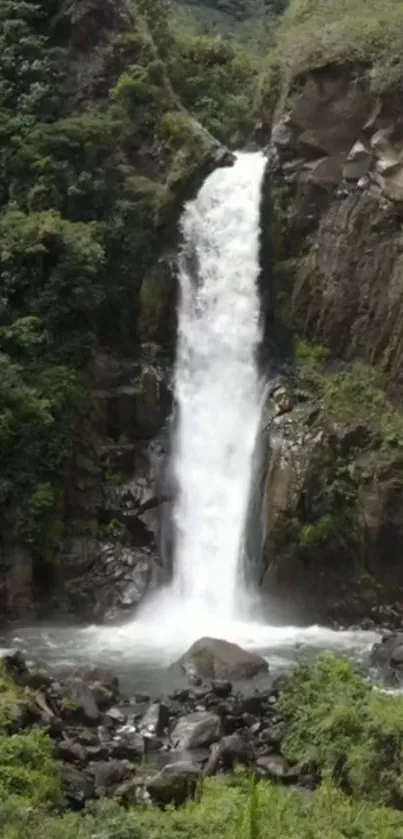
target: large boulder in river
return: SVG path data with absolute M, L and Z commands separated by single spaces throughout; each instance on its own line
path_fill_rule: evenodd
M 203 637 L 194 643 L 184 655 L 178 660 L 177 665 L 189 675 L 205 679 L 230 679 L 235 681 L 252 678 L 260 672 L 268 671 L 268 664 L 260 655 L 243 649 L 237 645 L 224 640 L 207 637 Z

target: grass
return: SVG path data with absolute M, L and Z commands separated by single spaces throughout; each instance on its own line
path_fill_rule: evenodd
M 329 782 L 325 782 L 318 792 L 309 796 L 297 792 L 290 792 L 266 782 L 255 785 L 246 777 L 239 776 L 233 781 L 214 780 L 207 782 L 201 802 L 188 805 L 182 809 L 161 811 L 138 807 L 126 810 L 113 803 L 98 805 L 84 816 L 72 814 L 62 817 L 43 817 L 43 813 L 22 806 L 14 798 L 0 804 L 0 827 L 2 839 L 75 839 L 274 839 L 354 839 L 401 839 L 403 828 L 403 814 L 384 807 L 364 806 L 346 797 Z

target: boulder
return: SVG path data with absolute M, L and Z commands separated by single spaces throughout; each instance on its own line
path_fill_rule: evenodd
M 171 734 L 171 740 L 175 748 L 183 750 L 207 746 L 219 740 L 221 735 L 221 720 L 219 716 L 213 713 L 205 711 L 196 711 L 181 718 L 180 718 Z
M 89 725 L 96 725 L 99 721 L 100 717 L 100 713 L 89 686 L 81 679 L 77 677 L 70 677 L 65 683 L 63 688 L 64 696 L 62 705 L 63 715 L 72 718 Z
M 256 764 L 257 772 L 265 777 L 267 777 L 274 781 L 285 783 L 295 783 L 298 779 L 298 772 L 289 765 L 285 758 L 280 755 L 269 755 L 259 757 Z
M 386 675 L 390 675 L 399 679 L 403 678 L 403 633 L 397 632 L 382 636 L 381 643 L 377 643 L 372 647 L 370 659 L 373 665 L 380 668 Z
M 68 804 L 71 809 L 79 810 L 85 806 L 86 800 L 90 799 L 94 797 L 94 789 L 93 784 L 85 772 L 70 764 L 62 764 L 60 770 L 63 787 Z
M 110 760 L 108 761 L 103 761 L 90 764 L 90 768 L 94 778 L 95 793 L 98 798 L 112 797 L 121 783 L 129 778 L 131 774 L 131 769 L 124 761 Z
M 254 758 L 254 752 L 252 744 L 238 733 L 234 733 L 222 738 L 219 743 L 212 744 L 210 755 L 204 770 L 204 775 L 212 775 L 216 773 L 220 766 L 225 770 L 232 770 L 237 762 L 249 767 L 253 762 Z
M 252 678 L 259 673 L 268 670 L 268 664 L 260 655 L 243 649 L 237 645 L 224 640 L 207 637 L 204 637 L 195 642 L 185 654 L 178 660 L 177 665 L 189 675 L 195 675 L 200 678 L 211 679 L 231 679 L 235 681 Z
M 111 756 L 118 759 L 124 759 L 134 761 L 141 759 L 144 755 L 145 751 L 145 740 L 141 735 L 134 731 L 115 735 L 112 744 L 111 742 L 110 750 Z
M 181 805 L 189 798 L 193 798 L 196 792 L 198 780 L 201 774 L 201 769 L 190 762 L 179 762 L 168 764 L 156 775 L 147 781 L 146 787 L 151 798 L 156 804 L 165 805 L 173 804 L 177 807 Z
M 139 729 L 143 736 L 160 735 L 163 733 L 169 722 L 169 710 L 167 706 L 160 702 L 153 702 L 148 708 L 139 725 Z

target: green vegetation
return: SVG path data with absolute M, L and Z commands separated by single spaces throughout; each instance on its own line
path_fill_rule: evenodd
M 4 539 L 31 544 L 39 561 L 55 558 L 64 535 L 73 489 L 99 468 L 91 428 L 91 362 L 98 347 L 132 357 L 138 353 L 141 341 L 163 333 L 157 326 L 165 316 L 158 288 L 146 289 L 145 274 L 163 248 L 186 195 L 197 186 L 197 172 L 212 152 L 209 130 L 231 145 L 240 143 L 253 128 L 252 98 L 259 69 L 239 46 L 217 39 L 186 37 L 171 26 L 170 9 L 165 0 L 124 0 L 114 3 L 89 4 L 65 4 L 60 0 L 3 0 L 0 9 L 0 129 L 2 153 L 0 163 L 0 511 Z M 172 351 L 171 335 L 162 350 Z
M 229 39 L 241 42 L 254 52 L 265 54 L 274 34 L 275 28 L 279 18 L 287 6 L 290 0 L 217 0 L 189 0 L 185 2 L 177 0 L 173 9 L 174 24 L 187 34 L 206 35 L 210 36 L 220 34 Z
M 330 354 L 329 349 L 297 340 L 294 345 L 295 355 L 303 379 L 305 378 L 314 389 L 320 401 L 321 409 L 321 422 L 330 425 L 335 422 L 341 422 L 354 426 L 361 424 L 374 434 L 379 435 L 383 449 L 398 448 L 403 447 L 403 414 L 391 404 L 385 389 L 386 383 L 384 377 L 377 369 L 361 363 L 354 364 L 343 370 L 336 372 L 329 370 L 327 364 Z
M 63 817 L 44 816 L 43 812 L 33 810 L 13 796 L 0 804 L 0 826 L 4 839 L 72 839 L 177 839 L 191 837 L 197 839 L 269 839 L 274 835 L 280 839 L 343 839 L 350 837 L 357 839 L 400 839 L 403 828 L 403 816 L 400 812 L 380 806 L 365 806 L 346 797 L 328 782 L 318 792 L 306 797 L 299 792 L 288 792 L 274 785 L 263 782 L 251 787 L 251 781 L 241 775 L 231 781 L 210 781 L 205 784 L 201 801 L 177 811 L 171 810 L 160 811 L 138 807 L 127 810 L 114 803 L 95 806 L 84 816 L 71 814 Z
M 403 776 L 402 759 L 403 737 L 403 699 L 399 696 L 384 696 L 363 681 L 352 663 L 323 656 L 312 669 L 300 667 L 294 674 L 280 707 L 285 719 L 284 753 L 303 770 L 320 772 L 330 777 L 345 792 L 361 800 L 365 799 L 399 808 L 403 807 Z
M 403 67 L 402 63 L 403 47 L 403 6 L 399 0 L 317 0 L 291 0 L 290 6 L 285 12 L 277 36 L 277 51 L 284 81 L 287 85 L 298 74 L 312 68 L 319 67 L 334 61 L 350 61 L 371 67 L 371 83 L 375 89 L 379 90 L 401 78 Z
M 3 801 L 8 802 L 18 796 L 17 804 L 28 810 L 43 804 L 54 807 L 62 803 L 61 781 L 53 755 L 53 746 L 51 741 L 42 731 L 32 731 L 25 733 L 9 734 L 14 728 L 18 728 L 29 715 L 30 709 L 29 699 L 5 672 L 4 667 L 0 663 L 0 813 Z

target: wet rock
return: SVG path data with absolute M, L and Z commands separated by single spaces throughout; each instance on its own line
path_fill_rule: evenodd
M 113 692 L 100 682 L 94 682 L 89 684 L 89 688 L 97 706 L 100 711 L 105 711 L 114 704 L 116 700 L 116 696 Z
M 256 762 L 256 768 L 258 773 L 275 781 L 279 781 L 283 783 L 295 783 L 298 779 L 298 772 L 289 765 L 285 758 L 279 755 L 269 755 L 265 756 L 260 756 Z
M 219 639 L 204 637 L 195 642 L 185 654 L 178 660 L 177 665 L 189 675 L 195 675 L 199 678 L 212 679 L 230 679 L 235 681 L 252 678 L 260 672 L 269 670 L 267 662 L 260 655 L 244 650 L 235 644 Z
M 152 801 L 160 805 L 167 805 L 172 804 L 177 807 L 183 804 L 189 798 L 193 798 L 196 792 L 198 780 L 201 774 L 200 768 L 189 762 L 175 762 L 177 763 L 168 764 L 156 775 L 147 782 L 146 787 Z
M 393 633 L 383 636 L 381 642 L 374 645 L 371 651 L 371 662 L 374 666 L 378 667 L 387 675 L 390 673 L 399 678 L 403 678 L 403 633 Z
M 184 750 L 198 747 L 207 746 L 220 739 L 221 733 L 221 718 L 215 714 L 205 711 L 196 711 L 180 719 L 177 723 L 171 734 L 171 740 L 175 748 Z
M 110 750 L 112 757 L 119 759 L 126 759 L 132 761 L 140 760 L 145 754 L 147 741 L 139 734 L 133 731 L 116 736 L 111 744 Z
M 139 725 L 140 732 L 144 735 L 155 735 L 160 736 L 168 725 L 170 716 L 168 707 L 164 703 L 158 702 L 153 702 L 148 708 Z
M 126 716 L 120 708 L 116 707 L 111 707 L 113 708 L 109 708 L 105 716 L 112 724 L 124 725 L 126 721 Z
M 102 683 L 104 687 L 116 694 L 118 697 L 119 693 L 119 680 L 113 670 L 107 667 L 96 666 L 91 668 L 81 667 L 76 670 L 73 675 L 80 678 L 85 682 L 89 684 L 94 683 Z
M 92 782 L 85 772 L 70 764 L 63 764 L 60 769 L 62 783 L 68 805 L 73 809 L 82 809 L 85 805 L 86 801 L 94 797 L 94 787 Z
M 71 677 L 65 681 L 63 690 L 65 698 L 63 705 L 63 715 L 83 722 L 84 724 L 95 725 L 99 722 L 100 717 L 100 713 L 89 686 L 81 679 L 77 677 Z

